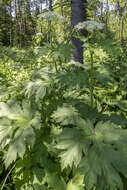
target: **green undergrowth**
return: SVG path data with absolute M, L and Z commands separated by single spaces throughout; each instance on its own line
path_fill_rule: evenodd
M 112 42 L 106 39 L 103 47 L 98 38 L 98 40 L 93 51 L 93 59 L 91 65 L 91 58 L 87 49 L 85 52 L 85 63 L 82 65 L 70 61 L 70 57 L 72 50 L 71 46 L 62 42 L 62 43 L 47 44 L 43 47 L 24 49 L 25 50 L 12 49 L 1 47 L 0 64 L 1 85 L 0 94 L 0 163 L 0 190 L 101 190 L 126 190 L 127 166 L 127 151 L 126 147 L 127 141 L 127 80 L 127 61 L 125 53 L 121 50 L 120 46 L 112 44 Z M 107 52 L 109 45 L 113 51 Z M 115 51 L 119 53 L 112 53 Z

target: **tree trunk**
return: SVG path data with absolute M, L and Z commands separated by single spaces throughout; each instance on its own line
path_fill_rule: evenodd
M 48 32 L 47 39 L 50 44 L 51 41 L 51 22 L 52 21 L 48 20 Z M 48 10 L 51 11 L 52 11 L 52 0 L 49 0 L 49 5 Z
M 109 4 L 108 0 L 106 2 L 106 25 L 105 23 L 106 27 L 106 32 L 108 28 L 108 18 L 109 14 L 108 16 L 109 12 Z
M 118 37 L 120 41 L 120 35 L 121 29 L 120 28 L 121 24 L 120 19 L 121 21 L 120 8 L 120 4 L 119 0 L 117 0 L 117 4 L 118 12 L 118 34 L 119 36 Z
M 18 43 L 17 37 L 18 33 L 18 21 L 17 8 L 17 0 L 14 0 L 15 14 L 15 30 L 13 40 L 14 41 L 14 45 L 18 46 L 17 45 Z
M 100 5 L 100 19 L 102 23 L 104 22 L 103 19 L 103 2 L 101 2 Z
M 23 24 L 22 11 L 22 2 L 23 4 L 22 0 L 18 0 L 18 9 L 19 23 L 19 43 L 20 49 L 22 47 L 23 43 L 23 37 L 22 39 L 23 35 L 23 31 L 22 28 Z
M 84 3 L 83 5 L 84 1 L 82 0 L 71 0 L 71 31 L 73 30 L 76 25 L 80 22 L 83 22 L 84 20 Z M 83 64 L 83 42 L 81 42 L 77 37 L 76 39 L 73 35 L 72 37 L 72 45 L 73 45 L 75 49 L 73 53 L 72 58 L 74 61 L 79 62 Z M 80 33 L 82 33 L 81 30 Z
M 10 40 L 10 46 L 12 46 L 12 1 L 10 0 L 10 20 L 11 18 L 10 23 L 10 37 L 9 42 Z

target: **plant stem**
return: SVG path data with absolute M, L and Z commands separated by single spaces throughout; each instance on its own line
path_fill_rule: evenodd
M 55 64 L 55 69 L 57 73 L 58 71 L 57 64 L 55 60 L 54 62 Z
M 16 162 L 9 171 L 6 176 L 4 180 L 0 190 L 3 190 L 4 187 L 7 180 L 7 179 L 14 168 L 16 164 Z
M 93 51 L 90 50 L 90 62 L 91 60 L 90 64 L 91 62 L 90 76 L 90 96 L 91 102 L 90 100 L 91 108 L 92 110 L 93 108 L 94 98 L 93 94 L 93 90 L 94 86 L 93 87 L 94 83 L 94 73 L 93 60 Z

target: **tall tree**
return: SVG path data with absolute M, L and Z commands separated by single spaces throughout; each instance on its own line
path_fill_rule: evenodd
M 12 18 L 11 20 L 10 9 L 10 0 L 1 0 L 0 3 L 0 44 L 5 45 L 10 45 L 10 29 L 11 25 L 10 25 Z
M 86 9 L 84 7 L 84 0 L 71 0 L 71 30 L 72 32 L 74 28 L 79 22 L 83 22 L 85 18 L 84 17 L 84 12 Z M 75 48 L 74 52 L 73 53 L 72 59 L 75 61 L 77 61 L 83 64 L 83 42 L 80 41 L 80 39 L 76 38 L 72 35 L 72 44 Z M 82 33 L 82 31 L 79 32 Z
M 48 34 L 47 38 L 48 42 L 51 42 L 51 20 L 48 20 Z M 48 10 L 51 11 L 52 11 L 52 2 L 53 4 L 52 0 L 49 0 L 48 6 Z

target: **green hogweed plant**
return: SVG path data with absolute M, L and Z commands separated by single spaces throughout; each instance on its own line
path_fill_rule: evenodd
M 76 32 L 76 37 L 78 37 L 81 41 L 85 42 L 84 43 L 83 47 L 86 49 L 88 49 L 90 56 L 90 72 L 89 83 L 90 89 L 91 105 L 91 109 L 93 109 L 94 105 L 94 97 L 93 93 L 94 89 L 94 49 L 96 45 L 95 41 L 94 40 L 96 32 L 96 30 L 102 30 L 103 28 L 103 24 L 101 24 L 95 21 L 85 21 L 81 23 L 79 23 L 77 24 L 74 29 L 74 32 Z M 86 29 L 89 33 L 87 38 L 86 38 L 77 32 L 80 30 L 84 30 L 82 29 Z
M 10 190 L 14 189 L 27 190 L 119 190 L 126 190 L 124 181 L 127 177 L 127 149 L 126 151 L 127 138 L 126 99 L 125 74 L 122 79 L 121 84 L 122 94 L 119 90 L 119 85 L 116 77 L 116 73 L 124 74 L 126 64 L 120 67 L 120 72 L 117 63 L 117 68 L 109 64 L 109 60 L 103 65 L 97 65 L 94 61 L 95 57 L 93 52 L 94 44 L 92 45 L 90 41 L 90 58 L 88 62 L 90 66 L 70 62 L 68 65 L 60 65 L 56 68 L 53 64 L 42 68 L 33 73 L 29 81 L 25 83 L 21 93 L 18 94 L 21 98 L 16 99 L 14 95 L 0 103 L 0 158 L 4 163 L 0 169 L 0 177 L 3 179 L 0 182 L 0 190 L 7 188 Z M 83 67 L 83 70 L 77 69 L 77 71 L 73 70 L 73 67 L 69 66 L 73 64 L 77 67 Z M 63 60 L 64 52 L 59 54 L 60 59 Z M 91 36 L 87 41 L 92 39 Z M 4 173 L 4 178 L 2 177 Z

